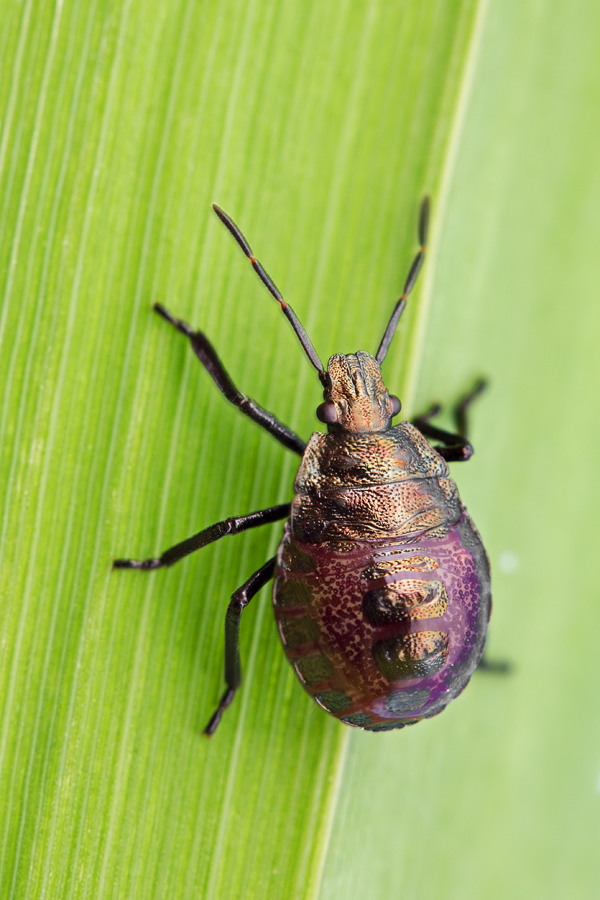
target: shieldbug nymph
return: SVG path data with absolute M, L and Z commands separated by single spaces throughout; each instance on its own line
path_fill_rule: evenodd
M 469 459 L 474 452 L 467 436 L 467 408 L 484 387 L 482 380 L 454 407 L 455 434 L 430 424 L 440 407 L 436 406 L 412 421 L 391 425 L 401 408 L 400 400 L 386 390 L 380 368 L 425 257 L 430 206 L 427 197 L 421 204 L 418 232 L 420 246 L 375 356 L 363 350 L 348 355 L 334 354 L 324 368 L 304 328 L 250 248 L 239 228 L 219 206 L 213 207 L 287 317 L 322 384 L 324 399 L 315 412 L 328 433 L 314 432 L 308 443 L 236 388 L 207 337 L 156 303 L 155 311 L 189 339 L 194 352 L 224 396 L 290 450 L 301 456 L 292 502 L 233 517 L 213 525 L 149 560 L 116 559 L 114 568 L 151 570 L 170 565 L 219 538 L 279 520 L 286 520 L 278 552 L 233 593 L 225 617 L 225 691 L 204 732 L 212 735 L 240 685 L 239 628 L 243 608 L 273 578 L 273 608 L 283 648 L 303 687 L 322 708 L 345 724 L 373 731 L 394 730 L 439 714 L 465 687 L 482 656 L 491 605 L 489 565 L 482 541 L 461 500 L 446 463 Z

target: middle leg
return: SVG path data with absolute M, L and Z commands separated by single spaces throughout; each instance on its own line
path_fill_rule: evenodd
M 237 534 L 245 530 L 284 519 L 289 517 L 291 506 L 290 502 L 238 517 L 232 517 L 209 527 L 168 549 L 159 557 L 142 560 L 128 559 L 114 559 L 112 568 L 125 569 L 152 570 L 173 564 L 196 550 L 229 534 Z

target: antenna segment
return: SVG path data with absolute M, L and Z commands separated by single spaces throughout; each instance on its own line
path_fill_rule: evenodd
M 427 196 L 423 199 L 420 210 L 418 232 L 420 248 L 413 261 L 406 279 L 402 295 L 398 300 L 388 324 L 376 355 L 377 362 L 381 364 L 384 360 L 397 327 L 400 318 L 405 308 L 407 298 L 415 284 L 424 260 L 427 242 L 429 219 L 429 199 Z
M 233 236 L 251 263 L 254 270 L 260 279 L 280 305 L 282 310 L 290 322 L 309 360 L 318 372 L 320 377 L 324 377 L 324 369 L 320 359 L 312 343 L 300 321 L 291 307 L 283 298 L 280 292 L 262 265 L 253 254 L 249 244 L 239 228 L 227 213 L 215 203 L 213 209 L 218 217 Z

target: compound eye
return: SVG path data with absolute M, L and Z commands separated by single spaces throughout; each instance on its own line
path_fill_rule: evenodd
M 329 401 L 325 401 L 317 407 L 316 414 L 317 418 L 323 423 L 328 424 L 335 424 L 338 420 L 338 414 L 334 403 Z
M 399 413 L 401 409 L 401 402 L 398 397 L 394 395 L 390 395 L 391 407 L 392 410 L 391 415 L 393 417 Z

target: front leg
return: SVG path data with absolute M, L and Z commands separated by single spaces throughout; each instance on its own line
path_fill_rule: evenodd
M 155 303 L 154 310 L 189 339 L 194 352 L 226 399 L 247 416 L 260 425 L 288 449 L 302 455 L 306 445 L 302 439 L 273 415 L 239 390 L 232 381 L 211 343 L 203 332 L 193 330 L 188 324 L 174 316 L 161 304 Z
M 412 420 L 412 424 L 419 429 L 424 436 L 431 439 L 442 441 L 445 446 L 435 446 L 434 448 L 447 462 L 468 460 L 473 454 L 474 450 L 467 437 L 468 432 L 467 409 L 472 403 L 488 386 L 484 379 L 480 379 L 471 391 L 459 400 L 452 411 L 458 433 L 448 432 L 430 424 L 430 420 L 441 412 L 440 404 L 435 404 L 425 413 Z

